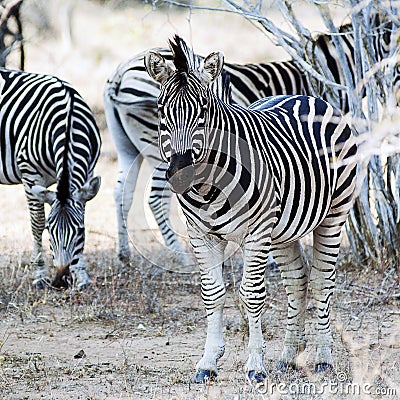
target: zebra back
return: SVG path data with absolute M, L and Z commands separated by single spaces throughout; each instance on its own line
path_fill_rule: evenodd
M 77 288 L 82 289 L 90 283 L 81 255 L 84 247 L 84 217 L 85 203 L 96 195 L 100 185 L 100 177 L 93 177 L 93 171 L 99 156 L 101 141 L 99 131 L 92 112 L 79 94 L 67 83 L 53 76 L 0 69 L 0 149 L 2 156 L 0 160 L 0 183 L 7 184 L 24 183 L 30 213 L 34 240 L 34 248 L 31 259 L 36 269 L 33 283 L 41 288 L 48 280 L 46 274 L 42 252 L 42 235 L 45 225 L 44 202 L 51 204 L 47 219 L 51 248 L 58 277 L 53 282 L 57 287 L 61 286 L 60 281 L 71 272 L 72 279 Z M 46 189 L 54 183 L 58 183 L 56 193 Z
M 60 190 L 66 195 L 66 187 L 63 183 L 68 178 L 66 174 L 69 170 L 69 192 L 78 189 L 83 186 L 92 173 L 100 152 L 101 141 L 99 131 L 92 112 L 79 94 L 67 83 L 53 76 L 35 74 L 4 69 L 0 69 L 1 91 L 0 145 L 5 155 L 1 160 L 0 183 L 20 183 L 23 174 L 26 178 L 26 182 L 32 186 L 36 184 L 34 171 L 39 170 L 49 185 L 58 181 Z

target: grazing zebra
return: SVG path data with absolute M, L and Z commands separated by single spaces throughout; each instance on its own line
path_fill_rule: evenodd
M 118 246 L 117 253 L 120 259 L 129 259 L 130 251 L 126 223 L 131 205 L 136 182 L 142 161 L 146 159 L 154 169 L 152 179 L 149 203 L 166 244 L 170 249 L 179 253 L 183 251 L 175 234 L 169 224 L 169 206 L 171 194 L 166 186 L 165 177 L 166 166 L 160 158 L 157 146 L 157 117 L 156 100 L 159 93 L 159 84 L 148 77 L 143 64 L 144 52 L 120 65 L 108 81 L 104 93 L 104 101 L 107 123 L 117 150 L 119 166 L 118 180 L 115 189 L 115 202 L 117 211 L 118 231 Z M 312 92 L 307 79 L 298 65 L 293 60 L 289 61 L 242 65 L 225 63 L 224 68 L 230 75 L 233 101 L 244 106 L 248 106 L 260 98 L 282 94 L 311 94 Z M 336 82 L 345 85 L 345 79 L 341 74 L 338 58 L 330 35 L 322 34 L 316 38 L 315 46 L 321 50 Z M 378 61 L 388 56 L 390 49 L 390 26 L 376 15 L 374 22 L 377 32 L 374 42 Z M 350 65 L 354 66 L 353 34 L 351 25 L 343 25 L 340 30 L 343 34 L 345 49 Z M 172 61 L 172 55 L 169 49 L 156 49 L 168 61 Z M 343 92 L 341 103 L 343 112 L 348 111 L 347 93 Z M 400 86 L 400 72 L 398 68 L 396 87 Z M 325 93 L 322 86 L 321 93 Z
M 162 86 L 158 100 L 160 153 L 168 166 L 167 177 L 172 190 L 178 194 L 178 199 L 186 218 L 191 244 L 200 268 L 202 297 L 207 313 L 207 335 L 204 354 L 196 367 L 195 382 L 202 382 L 217 375 L 217 361 L 224 353 L 222 313 L 226 295 L 222 274 L 223 253 L 228 240 L 241 244 L 244 257 L 243 274 L 239 292 L 246 309 L 249 323 L 249 355 L 246 367 L 247 378 L 251 381 L 261 382 L 266 376 L 263 360 L 264 342 L 261 330 L 261 319 L 266 293 L 264 278 L 267 258 L 271 249 L 280 268 L 288 299 L 287 329 L 279 365 L 283 369 L 296 366 L 296 356 L 305 346 L 305 315 L 307 288 L 311 288 L 317 311 L 316 359 L 315 364 L 316 371 L 322 371 L 332 367 L 329 307 L 335 283 L 335 267 L 341 240 L 341 229 L 352 205 L 356 174 L 356 145 L 350 129 L 340 112 L 321 99 L 299 95 L 271 97 L 252 104 L 249 108 L 225 103 L 213 93 L 209 86 L 219 75 L 223 67 L 222 53 L 210 53 L 199 69 L 194 69 L 183 50 L 182 40 L 176 38 L 170 44 L 174 56 L 172 68 L 159 52 L 149 51 L 144 58 L 148 74 Z M 314 245 L 313 265 L 309 271 L 304 261 L 299 238 L 313 231 Z
M 49 282 L 42 254 L 42 234 L 45 227 L 45 216 L 44 203 L 49 203 L 51 207 L 47 221 L 56 274 L 52 284 L 56 287 L 66 286 L 65 277 L 71 275 L 74 286 L 78 289 L 84 289 L 90 282 L 82 256 L 85 235 L 84 226 L 85 203 L 96 195 L 100 186 L 100 177 L 93 177 L 93 170 L 99 156 L 101 142 L 99 132 L 93 114 L 81 97 L 69 84 L 51 76 L 0 69 L 0 148 L 1 152 L 0 167 L 0 184 L 23 184 L 29 207 L 34 244 L 31 259 L 34 270 L 33 284 L 41 289 Z M 56 193 L 46 188 L 57 182 Z

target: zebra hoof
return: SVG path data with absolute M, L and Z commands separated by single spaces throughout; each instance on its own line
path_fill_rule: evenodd
M 217 376 L 217 374 L 215 371 L 211 370 L 201 370 L 197 371 L 193 379 L 193 383 L 206 383 L 210 381 L 210 380 L 214 380 Z
M 246 377 L 249 383 L 254 384 L 256 384 L 264 382 L 267 376 L 266 373 L 265 373 L 261 371 L 255 371 L 253 370 L 248 372 Z
M 33 281 L 33 285 L 36 289 L 41 290 L 43 290 L 49 287 L 50 287 L 50 280 L 47 278 L 42 278 L 40 279 L 36 279 Z
M 88 275 L 85 269 L 77 269 L 73 271 L 72 272 L 73 289 L 77 291 L 83 291 L 87 289 L 90 285 L 92 281 Z
M 32 278 L 32 286 L 39 290 L 44 290 L 45 288 L 50 286 L 50 280 L 48 276 L 47 275 L 47 271 L 45 267 L 43 266 L 39 266 L 33 265 L 34 270 Z
M 118 260 L 124 264 L 129 264 L 129 263 L 131 260 L 131 254 L 130 250 L 125 250 L 127 251 L 117 251 L 117 256 Z
M 324 372 L 326 371 L 330 372 L 333 371 L 333 366 L 331 364 L 327 363 L 318 363 L 320 364 L 316 364 L 315 368 L 315 372 L 318 373 Z
M 118 259 L 121 263 L 125 264 L 129 264 L 130 260 L 130 256 L 128 255 L 120 255 L 122 254 L 118 255 Z
M 277 365 L 277 369 L 282 372 L 287 372 L 291 370 L 295 370 L 297 369 L 295 364 L 289 363 L 283 361 L 279 361 Z
M 83 291 L 87 289 L 90 285 L 91 281 L 89 282 L 84 282 L 74 286 L 74 289 L 78 291 Z

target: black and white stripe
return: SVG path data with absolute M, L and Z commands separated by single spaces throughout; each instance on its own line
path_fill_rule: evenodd
M 45 219 L 44 202 L 48 202 L 51 206 L 47 221 L 57 275 L 53 282 L 54 286 L 62 286 L 69 269 L 75 286 L 80 290 L 88 285 L 90 280 L 86 272 L 82 254 L 84 243 L 84 204 L 97 193 L 100 183 L 100 177 L 93 177 L 93 170 L 99 156 L 101 142 L 99 132 L 92 112 L 78 93 L 69 84 L 51 76 L 0 69 L 0 148 L 1 152 L 0 167 L 0 184 L 24 184 L 30 213 L 34 244 L 31 261 L 35 268 L 34 275 L 34 284 L 41 287 L 48 281 L 42 253 L 42 234 L 45 227 Z M 57 182 L 57 192 L 52 192 L 46 188 Z
M 130 254 L 128 236 L 126 224 L 138 175 L 142 161 L 146 159 L 154 169 L 152 179 L 149 204 L 168 248 L 180 254 L 184 253 L 177 237 L 171 227 L 169 216 L 171 193 L 165 181 L 166 166 L 162 159 L 158 150 L 157 117 L 156 99 L 159 93 L 159 85 L 155 82 L 150 80 L 143 66 L 144 52 L 119 67 L 114 75 L 107 83 L 104 95 L 105 112 L 108 126 L 113 138 L 118 155 L 119 171 L 115 192 L 115 202 L 117 210 L 118 230 L 118 256 L 122 259 L 128 259 Z M 226 64 L 224 69 L 229 73 L 232 84 L 232 102 L 248 105 L 252 102 L 262 97 L 283 93 L 306 93 L 307 82 L 304 75 L 294 68 L 292 62 L 279 62 L 275 63 L 241 65 Z M 191 55 L 190 64 L 199 65 L 202 59 L 188 50 Z M 170 61 L 172 57 L 170 50 L 159 50 L 160 54 Z M 220 90 L 218 86 L 213 86 L 214 91 Z M 282 81 L 282 75 L 288 79 Z
M 157 146 L 157 111 L 156 100 L 159 93 L 159 84 L 149 79 L 143 65 L 144 52 L 119 66 L 106 85 L 104 96 L 105 109 L 108 126 L 117 149 L 119 168 L 118 181 L 115 190 L 115 203 L 117 208 L 118 230 L 118 254 L 121 259 L 129 258 L 129 247 L 126 223 L 141 162 L 145 157 L 154 169 L 149 203 L 168 247 L 177 252 L 183 251 L 175 234 L 170 227 L 168 210 L 171 194 L 165 184 L 164 174 L 167 168 L 160 158 Z M 277 95 L 298 94 L 309 94 L 313 92 L 307 77 L 293 60 L 287 61 L 240 65 L 226 63 L 224 69 L 230 76 L 232 87 L 232 102 L 247 106 L 261 98 Z M 333 79 L 339 84 L 346 85 L 339 63 L 336 50 L 330 36 L 322 34 L 316 38 L 315 48 L 320 50 L 315 57 L 322 57 L 321 64 L 329 65 Z M 373 46 L 378 61 L 388 56 L 390 51 L 391 24 L 380 20 L 378 14 L 372 22 L 376 29 Z M 349 63 L 354 73 L 354 60 L 353 37 L 351 25 L 343 25 L 340 30 L 343 37 L 344 48 Z M 171 68 L 172 56 L 170 49 L 155 49 L 167 62 L 167 68 Z M 190 50 L 186 49 L 187 56 L 191 65 L 200 65 L 203 57 L 196 57 Z M 340 102 L 342 111 L 348 111 L 347 93 L 343 90 Z M 395 88 L 400 88 L 400 71 L 397 67 Z M 327 89 L 321 85 L 318 91 L 323 98 Z M 132 165 L 128 178 L 128 172 Z
M 181 50 L 181 40 L 170 43 L 175 56 L 174 62 L 179 68 L 165 68 L 166 62 L 159 53 L 151 51 L 146 54 L 145 63 L 149 74 L 161 84 L 161 92 L 158 99 L 160 139 L 162 148 L 169 147 L 172 155 L 166 158 L 168 163 L 167 176 L 172 190 L 178 193 L 178 200 L 188 221 L 187 225 L 193 250 L 200 267 L 202 297 L 207 313 L 208 327 L 204 355 L 197 364 L 196 382 L 201 382 L 217 373 L 217 361 L 224 352 L 222 313 L 226 295 L 222 274 L 224 249 L 228 241 L 234 241 L 242 247 L 244 258 L 243 276 L 240 287 L 240 297 L 246 308 L 249 324 L 249 357 L 245 368 L 250 380 L 261 381 L 266 375 L 263 360 L 264 341 L 261 330 L 261 318 L 266 294 L 265 281 L 266 262 L 271 249 L 280 268 L 288 297 L 288 317 L 284 346 L 280 359 L 280 368 L 295 366 L 298 352 L 305 347 L 305 328 L 304 323 L 307 289 L 311 288 L 317 309 L 316 340 L 317 350 L 315 364 L 317 372 L 332 367 L 331 345 L 332 341 L 329 319 L 329 306 L 335 283 L 335 267 L 341 240 L 341 230 L 352 205 L 356 173 L 356 145 L 350 129 L 340 112 L 321 99 L 299 95 L 271 97 L 252 104 L 248 109 L 222 101 L 211 90 L 209 84 L 218 78 L 223 66 L 222 53 L 212 53 L 207 57 L 199 70 L 182 69 L 186 55 Z M 300 239 L 310 232 L 314 233 L 313 264 L 309 272 L 303 260 Z M 193 135 L 202 134 L 202 157 L 193 151 Z

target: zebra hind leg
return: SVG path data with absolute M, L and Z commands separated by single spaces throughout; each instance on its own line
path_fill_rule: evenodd
M 123 262 L 129 262 L 131 255 L 127 225 L 128 215 L 132 204 L 134 192 L 139 172 L 143 159 L 143 158 L 130 144 L 130 149 L 125 149 L 124 153 L 120 150 L 118 151 L 119 171 L 117 182 L 114 191 L 114 198 L 116 207 L 118 231 L 117 256 Z
M 297 368 L 297 357 L 306 348 L 305 333 L 305 316 L 307 295 L 308 279 L 308 270 L 307 265 L 300 242 L 298 241 L 293 243 L 282 245 L 274 249 L 274 257 L 279 266 L 283 282 L 287 295 L 288 300 L 287 319 L 287 324 L 283 350 L 278 363 L 278 369 L 284 371 Z
M 331 354 L 331 350 L 333 342 L 330 324 L 330 303 L 334 290 L 336 273 L 335 268 L 340 246 L 341 238 L 341 227 L 345 220 L 345 216 L 341 216 L 337 214 L 331 217 L 327 216 L 323 222 L 314 232 L 313 259 L 314 257 L 313 265 L 310 272 L 310 284 L 317 313 L 316 336 L 316 351 L 315 368 L 316 372 L 320 372 L 333 369 L 333 359 Z M 338 224 L 338 218 L 342 219 Z
M 261 326 L 261 318 L 265 302 L 266 293 L 265 282 L 265 273 L 269 251 L 270 243 L 259 243 L 258 237 L 256 235 L 247 237 L 244 246 L 244 263 L 243 274 L 239 292 L 240 298 L 245 307 L 249 325 L 248 360 L 245 367 L 246 379 L 251 383 L 259 383 L 264 381 L 267 375 L 263 362 L 263 358 L 265 347 L 265 342 L 263 338 Z M 264 234 L 260 237 L 269 237 L 268 233 Z

